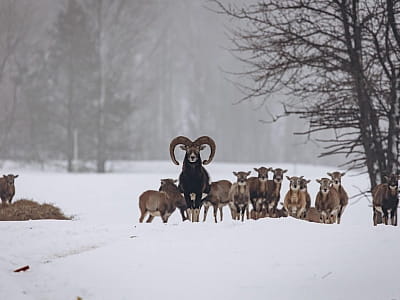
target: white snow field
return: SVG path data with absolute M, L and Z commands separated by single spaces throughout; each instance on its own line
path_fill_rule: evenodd
M 138 196 L 146 189 L 158 189 L 160 178 L 178 178 L 180 167 L 169 162 L 142 162 L 129 165 L 130 172 L 99 175 L 93 174 L 73 174 L 9 169 L 3 172 L 21 174 L 16 181 L 17 192 L 14 199 L 26 198 L 57 205 L 68 215 L 74 215 L 73 221 L 46 220 L 17 222 L 0 222 L 0 300 L 34 299 L 47 300 L 76 300 L 79 295 L 83 300 L 158 299 L 335 299 L 359 299 L 400 300 L 400 229 L 393 226 L 372 226 L 372 210 L 367 199 L 353 200 L 345 212 L 340 225 L 327 225 L 311 223 L 290 218 L 232 221 L 227 206 L 224 211 L 226 217 L 222 223 L 214 224 L 210 211 L 206 223 L 182 222 L 178 210 L 171 217 L 168 224 L 163 224 L 158 216 L 151 224 L 139 224 Z M 326 176 L 326 171 L 334 171 L 331 167 L 273 164 L 272 167 L 281 167 L 289 169 L 287 176 L 302 175 L 311 180 L 309 189 L 313 202 L 318 186 L 314 179 Z M 213 180 L 225 179 L 234 180 L 233 171 L 247 171 L 264 164 L 224 164 L 212 162 L 207 168 Z M 343 179 L 343 184 L 351 196 L 368 187 L 368 176 L 347 174 Z M 26 265 L 31 267 L 27 272 L 14 273 L 13 270 Z M 286 179 L 280 197 L 288 190 Z

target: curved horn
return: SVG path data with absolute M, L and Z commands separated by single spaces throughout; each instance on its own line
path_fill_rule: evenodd
M 176 160 L 174 152 L 176 146 L 180 144 L 182 144 L 186 146 L 192 144 L 192 141 L 186 137 L 182 136 L 178 136 L 171 141 L 169 149 L 170 149 L 170 156 L 174 164 L 179 165 L 179 162 Z
M 215 154 L 216 149 L 216 145 L 214 141 L 214 140 L 207 136 L 202 136 L 198 138 L 193 142 L 193 143 L 199 146 L 206 144 L 210 146 L 210 150 L 211 150 L 208 160 L 204 160 L 203 163 L 205 165 L 209 164 L 212 160 Z

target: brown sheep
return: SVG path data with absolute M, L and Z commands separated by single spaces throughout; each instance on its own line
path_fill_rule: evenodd
M 300 190 L 300 184 L 302 177 L 295 177 L 297 176 L 289 177 L 287 175 L 287 179 L 290 181 L 290 185 L 289 190 L 286 194 L 284 200 L 284 207 L 288 214 L 292 216 L 297 218 L 301 218 L 306 209 L 306 199 L 303 197 L 301 197 Z
M 3 175 L 3 176 L 0 180 L 0 196 L 3 205 L 8 204 L 6 203 L 11 204 L 11 202 L 15 194 L 15 190 L 14 179 L 18 177 L 20 175 L 16 175 L 10 174 L 8 175 Z
M 307 212 L 306 215 L 305 219 L 308 221 L 317 223 L 321 223 L 321 213 L 314 207 L 310 207 Z
M 321 214 L 321 218 L 323 223 L 335 223 L 340 207 L 340 201 L 339 194 L 333 186 L 332 188 L 332 181 L 327 178 L 322 178 L 316 180 L 320 185 L 320 190 L 317 194 L 315 202 L 315 206 Z
M 188 220 L 187 215 L 187 207 L 186 202 L 183 196 L 180 192 L 179 189 L 176 184 L 177 180 L 173 179 L 161 179 L 161 184 L 159 190 L 160 192 L 164 192 L 167 193 L 169 199 L 171 199 L 176 206 L 180 211 L 182 217 L 182 221 Z
M 311 180 L 307 180 L 303 178 L 301 178 L 300 185 L 300 192 L 301 202 L 305 201 L 306 203 L 305 211 L 303 213 L 301 217 L 302 218 L 304 219 L 306 216 L 307 212 L 311 205 L 311 199 L 310 195 L 307 190 L 307 184 L 310 183 Z
M 276 212 L 272 215 L 270 215 L 271 218 L 275 218 L 288 217 L 288 215 L 287 211 L 283 208 L 278 209 L 278 208 L 274 211 Z
M 232 185 L 231 181 L 225 180 L 221 180 L 211 183 L 210 192 L 204 200 L 203 204 L 204 208 L 204 213 L 203 222 L 205 222 L 207 215 L 208 210 L 210 206 L 213 206 L 214 218 L 215 223 L 217 223 L 217 211 L 219 208 L 220 214 L 220 220 L 222 223 L 223 217 L 223 207 L 229 203 L 229 192 Z
M 384 176 L 384 178 L 387 182 L 387 183 L 376 185 L 372 192 L 373 200 L 373 218 L 374 226 L 378 225 L 378 218 L 383 216 L 384 223 L 388 226 L 389 212 L 390 214 L 391 225 L 397 226 L 397 210 L 399 202 L 398 195 L 398 180 L 400 180 L 400 176 L 391 173 L 390 177 Z
M 331 178 L 333 182 L 332 186 L 338 191 L 340 199 L 340 208 L 337 217 L 337 223 L 340 224 L 341 218 L 345 209 L 348 204 L 348 197 L 347 193 L 343 187 L 341 182 L 341 178 L 345 175 L 345 173 L 337 172 L 333 172 L 331 173 L 327 173 Z
M 142 193 L 139 198 L 139 206 L 141 214 L 140 219 L 139 217 L 139 222 L 142 223 L 147 214 L 150 214 L 146 222 L 151 223 L 155 216 L 160 216 L 163 222 L 167 223 L 169 216 L 175 211 L 176 207 L 173 202 L 168 196 L 167 193 L 153 190 L 149 190 Z
M 250 200 L 254 211 L 255 219 L 261 218 L 262 211 L 264 207 L 266 208 L 267 197 L 268 193 L 268 183 L 267 185 L 268 177 L 268 172 L 272 170 L 272 168 L 261 167 L 253 169 L 258 173 L 258 177 L 252 177 L 248 178 L 248 182 L 250 195 Z
M 249 217 L 249 209 L 250 195 L 248 186 L 247 181 L 247 177 L 251 174 L 250 170 L 249 172 L 232 172 L 237 178 L 237 182 L 233 183 L 230 190 L 229 195 L 230 200 L 229 205 L 231 209 L 232 217 L 234 220 L 238 220 L 241 218 L 242 223 L 244 220 L 244 215 L 246 211 L 247 220 Z
M 273 218 L 276 212 L 278 203 L 279 203 L 280 199 L 280 194 L 284 173 L 285 173 L 289 170 L 284 170 L 280 168 L 275 168 L 277 169 L 270 170 L 272 171 L 274 175 L 272 180 L 268 180 L 267 183 L 268 187 L 267 188 L 268 192 L 267 199 L 267 207 L 266 207 L 268 215 Z

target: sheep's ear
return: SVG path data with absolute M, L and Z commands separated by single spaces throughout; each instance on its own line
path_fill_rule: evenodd
M 312 181 L 310 180 L 306 180 L 306 184 L 310 183 Z
M 321 183 L 321 180 L 320 179 L 316 179 L 317 184 L 318 183 Z
M 289 170 L 286 169 L 282 171 L 283 174 L 287 172 Z
M 8 176 L 3 174 L 3 177 L 6 178 L 8 178 L 6 177 Z
M 389 179 L 388 176 L 384 175 L 383 177 L 388 183 Z
M 206 145 L 201 145 L 199 149 L 202 150 L 204 150 L 206 147 Z
M 273 168 L 271 167 L 269 167 L 268 170 L 269 171 L 273 172 Z
M 238 173 L 234 171 L 233 174 L 236 176 L 238 176 Z
M 302 179 L 305 177 L 303 176 L 298 177 L 301 179 Z
M 257 173 L 259 169 L 257 168 L 253 168 Z
M 16 178 L 20 176 L 17 174 L 18 175 L 14 175 L 14 178 Z
M 174 179 L 173 182 L 176 183 L 179 181 L 176 179 Z
M 327 175 L 331 177 L 333 177 L 332 173 L 328 172 L 327 171 Z
M 342 174 L 341 172 L 341 177 L 345 176 L 346 173 L 344 171 Z
M 251 173 L 251 171 L 248 171 L 247 174 L 248 177 Z
M 286 178 L 290 181 L 291 180 L 289 176 L 286 176 Z
M 186 146 L 182 145 L 180 145 L 180 149 L 184 151 L 186 151 Z

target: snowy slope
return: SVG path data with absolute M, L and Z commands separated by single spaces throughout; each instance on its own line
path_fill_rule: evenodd
M 182 223 L 178 212 L 174 213 L 166 226 L 157 217 L 152 224 L 138 224 L 139 214 L 137 200 L 140 193 L 147 189 L 158 189 L 160 178 L 177 177 L 180 169 L 169 162 L 149 162 L 134 164 L 121 173 L 99 175 L 89 174 L 42 173 L 37 171 L 9 170 L 18 173 L 16 199 L 23 197 L 56 204 L 67 214 L 75 216 L 73 221 L 52 221 L 0 222 L 0 299 L 47 299 L 51 300 L 76 299 L 77 295 L 85 299 L 300 299 L 400 299 L 400 285 L 398 281 L 400 242 L 399 228 L 389 226 L 372 227 L 371 209 L 367 200 L 352 201 L 343 217 L 341 225 L 326 225 L 310 223 L 290 218 L 253 220 L 248 220 L 243 223 L 230 220 L 228 209 L 224 211 L 226 219 L 221 223 L 213 224 L 210 212 L 206 223 Z M 312 180 L 308 188 L 313 200 L 318 188 L 315 178 L 323 177 L 330 168 L 314 166 L 278 165 L 289 169 L 288 175 L 303 175 Z M 213 180 L 234 178 L 232 171 L 247 171 L 261 164 L 223 164 L 213 163 L 208 168 Z M 351 196 L 368 186 L 367 176 L 344 176 L 344 184 Z M 23 273 L 12 273 L 13 269 L 29 264 L 32 269 Z M 288 189 L 286 180 L 282 194 Z

